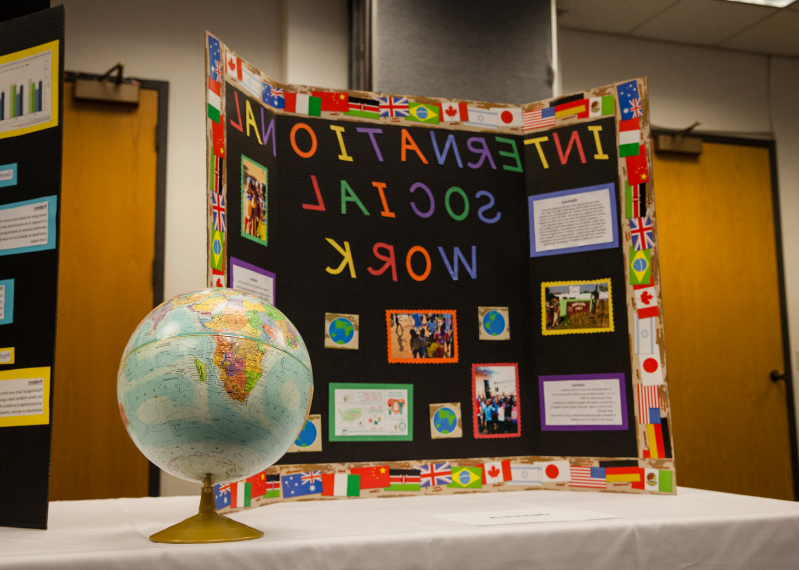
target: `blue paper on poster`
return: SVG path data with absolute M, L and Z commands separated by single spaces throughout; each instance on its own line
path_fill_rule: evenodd
M 17 163 L 10 163 L 12 164 L 0 165 L 0 188 L 4 187 L 13 186 L 17 184 Z
M 0 256 L 34 252 L 38 251 L 56 249 L 56 220 L 57 196 L 49 196 L 0 206 Z
M 616 186 L 613 182 L 602 185 L 591 186 L 536 195 L 528 197 L 530 234 L 530 257 L 537 257 L 603 249 L 616 248 L 619 244 L 619 221 L 617 215 Z
M 14 280 L 10 279 L 8 280 L 0 280 L 0 325 L 11 324 L 13 323 L 14 296 Z

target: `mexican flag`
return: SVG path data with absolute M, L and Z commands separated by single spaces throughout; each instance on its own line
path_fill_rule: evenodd
M 322 474 L 322 486 L 323 484 L 322 496 L 358 497 L 360 494 L 360 475 L 336 474 Z

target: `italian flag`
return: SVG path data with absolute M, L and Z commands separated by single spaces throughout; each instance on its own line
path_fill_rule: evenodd
M 314 116 L 321 116 L 321 99 L 317 97 L 296 93 L 291 93 L 287 92 L 285 95 L 285 110 L 293 113 Z
M 619 128 L 619 157 L 637 156 L 639 153 L 639 146 L 641 138 L 639 118 L 624 121 L 620 121 Z
M 323 484 L 322 496 L 358 497 L 360 494 L 360 475 L 334 474 L 322 474 L 322 486 Z
M 232 490 L 231 507 L 236 508 L 251 507 L 251 484 L 241 480 L 234 485 L 231 485 Z
M 221 95 L 220 97 L 221 86 L 220 82 L 214 80 L 209 77 L 208 96 L 208 117 L 216 123 L 220 123 L 221 109 Z

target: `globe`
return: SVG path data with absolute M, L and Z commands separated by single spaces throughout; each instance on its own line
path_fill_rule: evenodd
M 445 435 L 453 432 L 457 426 L 457 416 L 451 408 L 442 407 L 435 412 L 433 418 L 433 423 L 436 430 Z
M 486 313 L 483 318 L 482 324 L 485 330 L 489 335 L 496 336 L 501 334 L 505 328 L 505 320 L 501 313 L 491 310 Z
M 304 426 L 300 432 L 294 444 L 299 447 L 308 447 L 314 443 L 317 437 L 317 430 L 312 421 L 306 419 Z
M 354 333 L 354 325 L 346 318 L 339 317 L 331 322 L 328 332 L 331 339 L 337 344 L 343 345 L 348 343 L 353 339 Z
M 163 303 L 146 316 L 133 333 L 123 353 L 117 380 L 118 405 L 123 422 L 134 443 L 150 461 L 168 473 L 189 481 L 202 481 L 208 473 L 215 484 L 239 480 L 260 472 L 277 461 L 289 448 L 303 428 L 313 393 L 312 367 L 305 343 L 296 329 L 284 314 L 257 296 L 231 289 L 205 289 L 177 296 Z

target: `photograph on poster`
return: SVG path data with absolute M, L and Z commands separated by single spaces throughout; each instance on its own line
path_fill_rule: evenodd
M 256 162 L 242 155 L 241 170 L 242 236 L 267 246 L 267 169 Z
M 541 286 L 542 330 L 543 335 L 558 335 L 578 333 L 610 332 L 614 330 L 610 279 L 600 279 L 589 281 L 544 282 Z
M 516 363 L 493 363 L 489 364 L 473 364 L 472 373 L 474 416 L 474 438 L 484 438 L 520 437 L 521 431 L 521 412 L 519 394 L 518 367 Z
M 458 353 L 456 315 L 456 311 L 431 311 L 425 310 L 415 311 L 387 310 L 388 344 L 388 362 L 393 363 L 453 363 L 458 361 Z

